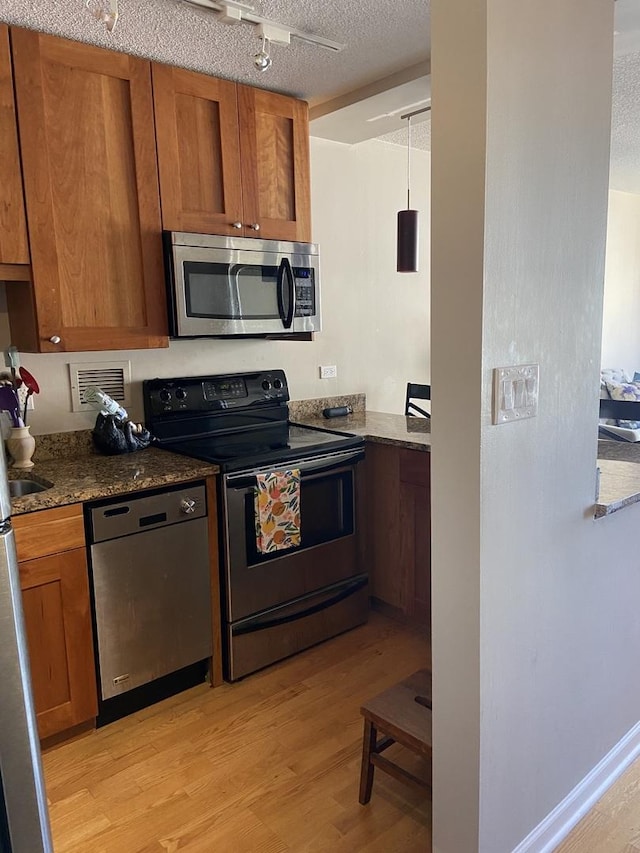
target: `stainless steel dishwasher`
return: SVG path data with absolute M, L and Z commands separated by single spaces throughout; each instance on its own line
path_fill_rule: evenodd
M 91 572 L 101 710 L 130 690 L 139 697 L 132 707 L 119 706 L 116 713 L 107 713 L 103 723 L 164 697 L 150 694 L 147 702 L 136 688 L 159 682 L 163 677 L 210 658 L 212 653 L 212 623 L 206 494 L 204 485 L 199 484 L 93 506 L 89 511 Z

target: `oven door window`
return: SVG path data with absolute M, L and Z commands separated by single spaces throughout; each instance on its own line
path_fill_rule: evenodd
M 354 494 L 353 471 L 348 468 L 321 474 L 303 476 L 301 480 L 300 506 L 301 518 L 301 545 L 287 550 L 280 550 L 267 554 L 258 553 L 255 530 L 255 506 L 254 489 L 245 493 L 245 521 L 247 566 L 258 565 L 280 557 L 287 553 L 293 553 L 353 534 L 354 530 Z
M 183 261 L 186 313 L 188 317 L 228 320 L 279 319 L 277 284 L 278 267 L 258 264 L 190 261 Z

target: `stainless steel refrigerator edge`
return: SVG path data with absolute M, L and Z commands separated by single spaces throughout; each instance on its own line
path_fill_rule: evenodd
M 0 440 L 0 675 L 2 682 L 0 705 L 0 851 L 10 853 L 53 853 L 35 713 L 32 692 L 15 541 L 10 519 L 11 509 L 3 444 Z

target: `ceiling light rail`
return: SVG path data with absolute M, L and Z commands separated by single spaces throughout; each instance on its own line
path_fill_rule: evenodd
M 401 120 L 410 119 L 417 115 L 422 114 L 426 112 L 431 111 L 431 106 L 429 106 L 404 114 L 400 116 Z
M 264 28 L 265 37 L 271 42 L 288 44 L 291 38 L 336 52 L 343 50 L 346 45 L 313 33 L 302 31 L 288 25 L 267 19 L 255 13 L 255 8 L 249 5 L 231 0 L 180 0 L 185 4 L 219 13 L 217 21 L 225 24 L 234 25 L 240 23 L 247 23 Z

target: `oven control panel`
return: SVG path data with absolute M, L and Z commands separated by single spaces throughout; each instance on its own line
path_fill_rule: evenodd
M 257 407 L 279 403 L 285 404 L 289 399 L 287 380 L 283 370 L 275 370 L 253 373 L 143 380 L 143 393 L 146 425 L 150 428 L 155 418 L 162 418 L 190 414 L 194 415 L 232 410 L 253 409 Z

